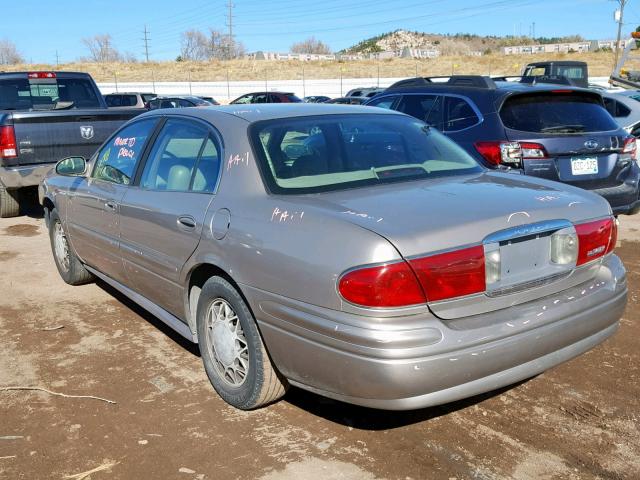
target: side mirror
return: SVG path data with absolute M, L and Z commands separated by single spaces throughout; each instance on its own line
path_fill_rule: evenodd
M 86 170 L 87 163 L 84 157 L 74 156 L 76 157 L 68 157 L 64 159 L 59 161 L 56 165 L 55 170 L 57 174 L 67 176 L 80 176 L 84 174 Z

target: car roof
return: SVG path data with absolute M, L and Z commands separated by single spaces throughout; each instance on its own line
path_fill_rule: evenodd
M 582 61 L 562 60 L 555 60 L 551 61 L 546 61 L 532 62 L 527 64 L 527 66 L 531 66 L 535 67 L 540 66 L 545 66 L 551 64 L 557 65 L 580 66 L 584 66 L 587 64 Z
M 176 114 L 209 120 L 220 114 L 231 115 L 242 119 L 250 123 L 266 120 L 295 117 L 302 117 L 319 115 L 362 114 L 389 115 L 405 115 L 402 113 L 390 110 L 354 105 L 348 105 L 316 103 L 282 103 L 278 104 L 258 104 L 224 105 L 213 108 L 181 109 L 179 113 L 170 112 L 172 116 Z M 144 114 L 143 116 L 159 115 L 161 110 L 156 110 Z

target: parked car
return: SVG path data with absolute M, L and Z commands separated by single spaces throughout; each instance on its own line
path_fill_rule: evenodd
M 632 214 L 640 211 L 640 168 L 635 160 L 636 142 L 625 130 L 619 127 L 604 107 L 600 93 L 581 88 L 548 84 L 529 84 L 494 81 L 487 77 L 471 76 L 453 76 L 445 83 L 432 83 L 419 78 L 404 80 L 369 101 L 367 105 L 393 109 L 406 113 L 427 122 L 454 140 L 470 154 L 490 168 L 509 168 L 514 172 L 558 181 L 590 190 L 603 196 L 610 202 L 615 214 Z
M 146 108 L 149 101 L 150 101 L 158 96 L 154 93 L 124 92 L 118 92 L 104 95 L 105 101 L 109 108 Z
M 209 96 L 198 96 L 198 98 L 207 101 L 213 105 L 220 105 L 213 97 Z
M 363 97 L 370 98 L 374 96 L 379 93 L 383 92 L 386 88 L 376 87 L 370 87 L 366 88 L 357 88 L 349 90 L 345 96 L 346 97 Z
M 327 101 L 331 99 L 327 96 L 307 96 L 302 99 L 303 102 L 308 103 L 322 103 Z
M 256 92 L 243 95 L 230 102 L 230 104 L 243 104 L 266 103 L 301 103 L 302 101 L 294 93 L 278 92 Z
M 351 403 L 386 409 L 413 409 L 461 399 L 523 380 L 587 351 L 614 333 L 626 304 L 627 284 L 624 266 L 615 254 L 616 222 L 607 201 L 587 191 L 539 178 L 486 170 L 451 140 L 419 120 L 389 110 L 339 105 L 264 105 L 149 112 L 123 126 L 88 160 L 72 157 L 61 161 L 43 183 L 41 194 L 55 262 L 64 281 L 78 285 L 97 277 L 137 302 L 187 339 L 198 342 L 205 369 L 216 391 L 230 404 L 246 410 L 278 399 L 290 384 Z
M 629 90 L 618 92 L 600 92 L 603 98 L 604 103 L 607 110 L 621 127 L 636 138 L 640 137 L 640 91 L 634 90 Z
M 367 102 L 369 98 L 361 96 L 359 97 L 341 97 L 328 100 L 323 103 L 336 104 L 362 105 Z
M 11 217 L 19 215 L 23 189 L 28 188 L 34 189 L 58 160 L 70 155 L 90 156 L 101 143 L 126 121 L 141 113 L 140 109 L 109 110 L 97 86 L 89 74 L 74 72 L 38 72 L 0 72 L 0 217 Z
M 172 108 L 206 107 L 215 105 L 196 96 L 159 96 L 149 102 L 147 107 L 151 110 L 155 109 Z

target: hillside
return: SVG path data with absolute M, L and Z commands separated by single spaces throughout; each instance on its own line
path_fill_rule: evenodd
M 554 43 L 580 41 L 584 39 L 577 35 L 553 38 L 539 37 L 534 39 L 522 36 L 511 36 L 501 37 L 459 33 L 454 35 L 445 35 L 401 30 L 397 30 L 364 40 L 344 50 L 343 53 L 373 53 L 392 50 L 393 51 L 401 50 L 405 48 L 426 49 L 437 48 L 443 55 L 468 54 L 475 51 L 484 53 L 497 52 L 501 47 L 513 45 Z
M 609 76 L 613 62 L 613 55 L 610 51 L 578 54 L 517 55 L 507 56 L 495 54 L 476 57 L 458 56 L 442 56 L 438 58 L 418 60 L 398 58 L 382 60 L 336 61 L 317 61 L 311 62 L 289 61 L 260 61 L 244 59 L 229 61 L 189 62 L 111 63 L 70 63 L 57 66 L 43 64 L 2 66 L 5 71 L 63 70 L 88 72 L 99 82 L 144 82 L 227 81 L 254 81 L 257 87 L 273 80 L 308 79 L 367 78 L 395 78 L 399 77 L 449 75 L 453 72 L 458 74 L 517 75 L 528 62 L 558 59 L 579 60 L 588 62 L 591 76 Z

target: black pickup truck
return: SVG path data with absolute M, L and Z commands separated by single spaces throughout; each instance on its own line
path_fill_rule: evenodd
M 109 110 L 96 84 L 88 74 L 75 72 L 16 72 L 12 73 L 0 73 L 0 217 L 18 216 L 20 209 L 20 192 L 22 188 L 37 186 L 48 171 L 58 160 L 70 156 L 90 157 L 98 146 L 123 123 L 144 111 L 139 109 L 123 110 Z

